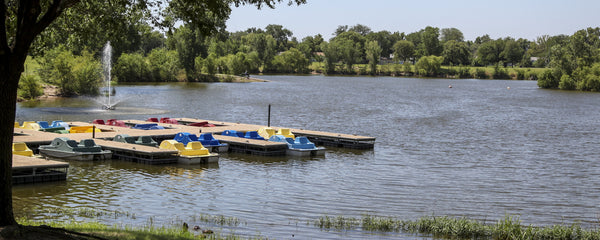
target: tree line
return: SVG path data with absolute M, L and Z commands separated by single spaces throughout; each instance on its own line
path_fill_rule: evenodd
M 319 34 L 298 40 L 291 31 L 280 25 L 272 24 L 263 28 L 252 28 L 236 32 L 218 31 L 209 35 L 190 24 L 170 28 L 164 33 L 155 30 L 142 18 L 136 19 L 130 16 L 129 21 L 110 26 L 120 28 L 121 35 L 111 35 L 99 25 L 90 25 L 84 30 L 72 30 L 72 34 L 57 34 L 42 38 L 34 43 L 30 55 L 41 64 L 40 78 L 47 82 L 58 86 L 63 95 L 93 95 L 98 93 L 92 86 L 99 86 L 102 78 L 99 74 L 98 58 L 89 57 L 90 53 L 98 55 L 104 43 L 101 39 L 110 39 L 113 46 L 113 79 L 120 82 L 217 81 L 214 74 L 305 73 L 391 75 L 409 75 L 437 77 L 515 79 L 527 79 L 538 80 L 539 87 L 596 91 L 600 89 L 600 69 L 598 51 L 600 47 L 600 28 L 583 29 L 572 35 L 541 36 L 532 41 L 522 38 L 516 39 L 509 37 L 493 39 L 488 35 L 479 36 L 474 41 L 466 40 L 460 29 L 428 27 L 412 33 L 382 31 L 374 32 L 366 25 L 339 26 L 328 41 Z M 510 76 L 506 70 L 511 67 L 530 68 L 550 68 L 540 74 L 520 69 Z M 22 84 L 22 92 L 35 93 L 27 88 L 35 87 L 30 78 Z M 493 70 L 486 72 L 478 67 L 491 66 Z

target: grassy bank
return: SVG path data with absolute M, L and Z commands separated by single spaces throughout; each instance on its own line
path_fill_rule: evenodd
M 459 78 L 468 79 L 496 79 L 519 80 L 537 80 L 538 76 L 548 68 L 531 68 L 509 67 L 500 67 L 497 69 L 493 66 L 480 67 L 462 66 L 441 66 L 440 74 L 436 77 L 445 78 L 450 78 L 455 79 Z M 384 64 L 377 66 L 377 76 L 415 76 L 415 66 L 411 65 L 405 66 L 401 64 Z M 336 65 L 334 73 L 330 73 L 327 75 L 369 75 L 370 73 L 367 64 L 355 64 L 351 72 L 345 69 L 345 65 Z M 308 68 L 314 73 L 325 73 L 325 68 L 324 63 L 320 62 L 313 62 Z
M 417 220 L 401 220 L 390 217 L 382 217 L 366 215 L 361 218 L 334 217 L 326 216 L 320 218 L 314 222 L 314 225 L 322 229 L 349 230 L 360 230 L 376 232 L 403 232 L 424 234 L 431 235 L 437 238 L 460 239 L 529 239 L 533 240 L 538 239 L 600 239 L 600 232 L 596 229 L 586 229 L 577 224 L 573 224 L 569 226 L 559 225 L 540 227 L 522 225 L 518 217 L 508 215 L 503 219 L 491 224 L 465 218 L 454 218 L 445 216 L 439 217 L 434 216 L 428 217 L 423 217 Z
M 78 222 L 74 221 L 64 222 L 52 222 L 21 220 L 18 222 L 25 227 L 25 231 L 29 231 L 24 239 L 49 239 L 47 235 L 60 234 L 72 237 L 67 239 L 86 239 L 129 240 L 136 240 L 140 239 L 149 240 L 160 240 L 167 239 L 184 240 L 207 239 L 226 239 L 230 240 L 245 239 L 265 239 L 259 236 L 250 238 L 233 234 L 222 234 L 218 232 L 214 232 L 201 229 L 194 230 L 191 225 L 189 229 L 182 227 L 159 227 L 149 226 L 141 227 L 119 226 L 109 226 L 95 222 Z
M 403 220 L 393 217 L 385 217 L 365 215 L 359 218 L 336 216 L 323 216 L 311 222 L 318 229 L 329 231 L 358 231 L 371 232 L 375 234 L 399 232 L 444 239 L 533 239 L 600 239 L 600 232 L 597 228 L 590 229 L 582 227 L 578 224 L 545 226 L 541 227 L 535 226 L 526 226 L 522 224 L 518 217 L 508 215 L 504 218 L 497 221 L 481 221 L 464 218 L 457 218 L 445 216 L 429 216 L 420 218 L 416 220 Z M 84 223 L 72 220 L 62 221 L 33 221 L 20 218 L 19 223 L 34 231 L 51 231 L 64 230 L 65 233 L 80 236 L 74 239 L 146 239 L 150 240 L 163 239 L 266 239 L 260 236 L 251 237 L 229 234 L 225 235 L 216 231 L 212 233 L 203 232 L 202 229 L 194 230 L 192 226 L 184 227 L 177 223 L 167 227 L 157 227 L 152 224 L 140 227 L 120 226 L 107 226 L 103 224 L 94 222 Z M 240 223 L 238 219 L 219 216 L 200 215 L 197 221 L 224 226 L 235 226 Z M 310 220 L 307 224 L 311 224 Z

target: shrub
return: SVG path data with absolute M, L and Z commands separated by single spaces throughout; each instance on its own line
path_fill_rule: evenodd
M 443 57 L 435 56 L 431 55 L 433 56 L 427 56 L 421 57 L 415 65 L 415 70 L 422 76 L 436 76 L 440 74 L 441 72 L 441 65 L 443 61 Z
M 561 78 L 558 87 L 563 90 L 572 90 L 576 89 L 577 85 L 571 76 L 564 74 Z
M 481 68 L 477 68 L 475 71 L 475 78 L 480 79 L 488 79 L 488 77 L 486 73 L 485 69 Z
M 517 69 L 519 70 L 516 70 L 516 79 L 519 80 L 524 80 L 526 79 L 525 75 L 525 71 L 521 69 Z
M 41 96 L 43 93 L 43 89 L 40 83 L 41 81 L 39 77 L 40 76 L 29 74 L 22 74 L 19 82 L 18 91 L 18 95 L 23 98 L 28 99 L 34 99 L 37 97 Z
M 501 63 L 499 63 L 494 66 L 494 70 L 492 75 L 493 79 L 510 79 L 510 77 L 507 72 L 507 71 L 504 67 L 503 68 Z
M 471 73 L 471 69 L 469 67 L 465 67 L 461 66 L 457 69 L 457 74 L 459 78 L 471 78 L 474 76 Z
M 146 58 L 147 58 L 148 62 L 148 69 L 151 75 L 150 77 L 152 81 L 163 82 L 168 82 L 177 81 L 176 76 L 180 70 L 179 66 L 179 62 L 176 51 L 170 51 L 165 48 L 156 48 L 151 51 Z
M 75 56 L 74 62 L 72 70 L 75 81 L 76 90 L 75 88 L 76 94 L 81 95 L 90 95 L 94 96 L 99 94 L 99 88 L 102 84 L 102 79 L 103 79 L 101 63 L 93 57 L 91 53 L 87 51 L 83 51 L 81 56 Z
M 277 71 L 281 72 L 290 73 L 303 73 L 308 72 L 309 61 L 308 60 L 303 53 L 295 48 L 291 48 L 290 50 L 284 52 L 279 55 L 275 56 L 274 60 L 272 62 L 275 67 Z
M 543 88 L 558 88 L 559 84 L 559 80 L 555 75 L 552 70 L 547 70 L 543 72 L 542 72 L 539 77 L 537 83 L 538 87 Z
M 115 77 L 118 82 L 149 82 L 153 81 L 152 75 L 148 64 L 145 60 L 144 56 L 139 53 L 133 53 L 131 54 L 123 53 L 118 59 L 114 67 L 113 68 Z

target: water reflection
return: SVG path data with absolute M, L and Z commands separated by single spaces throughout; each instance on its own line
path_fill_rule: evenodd
M 505 214 L 519 214 L 524 224 L 545 225 L 579 222 L 592 226 L 600 213 L 597 187 L 600 183 L 600 170 L 595 143 L 600 142 L 600 136 L 593 131 L 600 127 L 600 107 L 597 103 L 599 94 L 541 90 L 531 81 L 501 81 L 305 76 L 263 76 L 273 82 L 242 84 L 213 83 L 209 84 L 184 83 L 118 86 L 116 93 L 136 97 L 123 103 L 122 108 L 158 109 L 166 112 L 149 114 L 126 113 L 120 114 L 72 113 L 45 111 L 44 108 L 91 108 L 89 100 L 76 99 L 65 102 L 42 103 L 34 107 L 19 104 L 17 116 L 21 120 L 51 120 L 58 119 L 90 121 L 96 118 L 143 119 L 150 117 L 189 117 L 222 121 L 267 124 L 267 105 L 272 104 L 271 125 L 372 136 L 377 138 L 375 149 L 367 151 L 329 148 L 323 157 L 308 158 L 268 157 L 231 153 L 222 155 L 218 165 L 197 167 L 182 165 L 153 166 L 115 161 L 72 164 L 67 183 L 19 186 L 15 190 L 15 212 L 30 212 L 43 218 L 44 211 L 30 210 L 32 206 L 89 207 L 111 211 L 120 210 L 135 213 L 136 219 L 106 219 L 106 223 L 123 222 L 143 225 L 151 216 L 159 222 L 170 223 L 177 219 L 196 223 L 193 217 L 201 214 L 220 215 L 240 218 L 246 225 L 223 228 L 253 237 L 259 231 L 270 238 L 287 239 L 293 234 L 298 238 L 329 239 L 400 238 L 408 236 L 401 234 L 379 235 L 361 231 L 323 232 L 308 223 L 324 215 L 359 217 L 364 213 L 410 219 L 433 214 L 466 217 L 488 221 L 503 218 Z

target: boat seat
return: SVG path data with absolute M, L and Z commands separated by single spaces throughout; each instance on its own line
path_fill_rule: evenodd
M 91 123 L 96 124 L 104 125 L 106 124 L 103 119 L 96 119 Z
M 124 121 L 120 120 L 117 120 L 111 125 L 121 127 L 127 127 L 127 126 Z
M 80 142 L 80 144 L 84 147 L 92 147 L 96 146 L 95 142 L 91 139 L 85 139 Z
M 113 141 L 120 142 L 124 142 L 128 143 L 135 144 L 135 142 L 134 138 L 127 134 L 119 134 L 118 136 L 117 134 L 113 140 Z
M 68 146 L 73 148 L 77 148 L 78 146 L 77 142 L 73 140 L 69 140 L 71 139 L 65 141 Z
M 27 149 L 28 149 L 27 145 L 24 143 L 13 143 L 13 151 L 23 151 Z
M 295 139 L 295 135 L 290 132 L 292 131 L 288 128 L 281 128 L 277 131 L 276 135 L 283 135 L 283 136 Z
M 37 122 L 40 127 L 44 129 L 49 128 L 50 128 L 50 126 L 47 121 L 39 121 Z
M 153 118 L 149 118 L 145 121 L 150 122 L 158 122 L 160 121 L 156 118 L 152 117 Z
M 259 136 L 258 132 L 254 131 L 248 131 L 247 133 L 246 131 L 245 138 L 261 140 L 264 140 L 264 138 L 260 136 Z
M 22 142 L 16 142 L 18 143 L 13 143 L 12 148 L 12 153 L 14 154 L 26 156 L 33 156 L 33 154 L 32 150 L 28 148 L 26 144 Z

